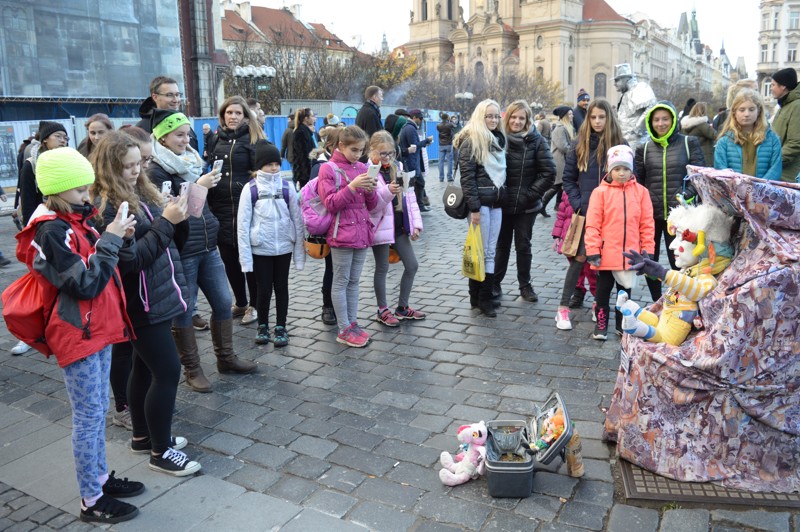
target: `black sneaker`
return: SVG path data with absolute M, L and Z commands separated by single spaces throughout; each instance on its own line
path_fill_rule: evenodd
M 186 476 L 193 474 L 200 470 L 201 466 L 198 462 L 190 461 L 185 453 L 171 448 L 169 448 L 160 456 L 151 456 L 148 465 L 151 469 L 179 477 Z
M 131 439 L 130 451 L 135 454 L 143 454 L 152 451 L 152 444 L 149 436 L 147 439 L 141 440 L 137 440 Z M 179 450 L 183 448 L 188 444 L 188 440 L 183 437 L 176 437 L 172 436 L 170 440 L 170 446 L 172 449 Z
M 568 304 L 569 308 L 582 308 L 584 300 L 586 294 L 586 290 L 580 290 L 576 289 L 573 293 L 570 299 Z
M 259 325 L 258 327 L 257 334 L 255 338 L 255 344 L 259 345 L 263 345 L 268 344 L 271 340 L 269 332 L 267 325 Z
M 520 289 L 520 294 L 523 300 L 530 302 L 538 302 L 538 296 L 535 291 L 530 285 L 526 285 Z
M 604 308 L 597 308 L 596 312 L 596 316 L 597 320 L 592 337 L 594 339 L 603 341 L 607 340 L 608 316 L 608 309 Z
M 282 326 L 276 326 L 274 330 L 273 345 L 276 347 L 283 347 L 289 344 L 288 335 L 286 329 Z
M 117 523 L 129 520 L 136 516 L 139 510 L 136 506 L 120 501 L 108 495 L 103 494 L 92 507 L 86 507 L 81 499 L 81 505 L 80 520 L 86 522 L 111 523 Z
M 115 477 L 115 471 L 112 471 L 109 475 L 108 479 L 102 488 L 104 494 L 112 497 L 119 498 L 133 497 L 143 492 L 145 488 L 143 483 L 136 481 L 129 481 L 127 477 L 120 479 Z
M 4 267 L 10 264 L 11 264 L 12 261 L 9 259 L 3 256 L 0 256 L 0 267 Z

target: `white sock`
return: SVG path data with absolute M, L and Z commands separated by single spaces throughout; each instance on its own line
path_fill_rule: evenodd
M 640 314 L 642 309 L 638 304 L 631 300 L 627 300 L 620 308 L 620 310 L 625 309 L 629 310 L 632 316 L 636 317 Z
M 618 293 L 616 302 L 615 306 L 616 310 L 621 310 L 622 307 L 629 299 L 627 292 L 621 289 Z
M 82 498 L 82 502 L 84 507 L 86 508 L 90 508 L 94 506 L 98 500 L 102 497 L 102 493 L 99 494 L 99 495 L 91 497 L 86 498 Z
M 102 487 L 107 481 L 108 481 L 109 477 L 108 473 L 104 473 L 106 474 L 101 475 L 98 477 L 98 481 Z
M 633 336 L 649 339 L 655 334 L 655 329 L 637 319 L 633 314 L 630 308 L 624 307 L 621 311 L 623 316 L 622 323 L 622 328 L 624 332 Z

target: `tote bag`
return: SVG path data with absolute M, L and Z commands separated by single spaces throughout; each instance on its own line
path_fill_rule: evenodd
M 572 215 L 572 219 L 562 245 L 562 255 L 569 257 L 574 257 L 578 252 L 581 237 L 585 223 L 585 216 L 580 215 L 580 209 Z

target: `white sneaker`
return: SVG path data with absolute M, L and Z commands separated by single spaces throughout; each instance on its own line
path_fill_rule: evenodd
M 572 325 L 570 319 L 569 313 L 569 309 L 565 308 L 560 308 L 557 312 L 555 319 L 557 328 L 561 330 L 572 330 Z
M 243 315 L 241 322 L 242 325 L 247 325 L 256 322 L 258 319 L 258 315 L 256 310 L 253 306 L 248 306 Z
M 25 353 L 32 348 L 23 341 L 19 341 L 11 350 L 11 354 L 15 356 L 21 355 Z
M 593 303 L 592 307 L 591 312 L 592 321 L 596 323 L 597 322 L 596 309 L 596 303 Z

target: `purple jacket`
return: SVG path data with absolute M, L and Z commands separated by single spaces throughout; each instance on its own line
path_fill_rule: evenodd
M 379 200 L 375 191 L 366 193 L 360 188 L 353 191 L 347 186 L 353 179 L 367 171 L 367 166 L 360 162 L 350 163 L 337 149 L 328 162 L 322 165 L 318 177 L 318 193 L 329 213 L 336 215 L 328 230 L 326 238 L 329 246 L 334 247 L 360 249 L 371 247 L 374 237 L 374 229 L 368 212 L 375 208 Z M 336 171 L 333 164 L 345 174 L 340 179 L 340 189 L 336 191 Z

